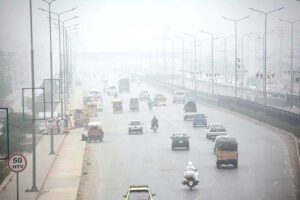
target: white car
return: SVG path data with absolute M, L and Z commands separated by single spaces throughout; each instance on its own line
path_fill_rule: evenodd
M 143 101 L 147 100 L 151 97 L 150 96 L 149 92 L 145 90 L 145 91 L 140 92 L 139 97 L 140 100 Z
M 179 103 L 177 102 L 181 103 L 185 103 L 186 99 L 186 95 L 184 91 L 175 91 L 174 94 L 173 99 L 173 103 Z
M 207 126 L 206 133 L 206 137 L 209 139 L 214 139 L 218 136 L 225 135 L 227 135 L 226 129 L 224 125 L 220 123 L 212 123 Z
M 128 132 L 129 134 L 134 133 L 141 133 L 142 135 L 143 131 L 143 123 L 141 121 L 137 120 L 131 120 L 129 124 L 128 125 Z
M 107 95 L 112 96 L 118 95 L 117 94 L 117 90 L 115 86 L 112 86 L 108 87 L 106 91 L 107 91 Z

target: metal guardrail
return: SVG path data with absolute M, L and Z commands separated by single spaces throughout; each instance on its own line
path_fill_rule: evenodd
M 300 124 L 300 114 L 281 109 L 276 107 L 268 106 L 264 106 L 263 104 L 251 101 L 244 99 L 221 95 L 217 94 L 215 95 L 211 95 L 207 93 L 201 91 L 197 91 L 197 100 L 211 104 L 212 104 L 224 107 L 236 106 L 239 107 L 244 108 L 258 112 L 262 112 L 273 118 L 275 118 L 283 121 L 287 123 L 295 126 L 299 126 Z M 173 87 L 170 83 L 162 83 L 158 81 L 154 80 L 151 80 L 151 82 L 170 90 L 184 90 L 189 93 L 194 94 L 194 90 L 193 89 L 185 88 L 178 86 Z

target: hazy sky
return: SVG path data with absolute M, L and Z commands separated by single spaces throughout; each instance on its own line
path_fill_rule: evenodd
M 167 35 L 172 36 L 173 34 L 182 35 L 186 32 L 196 34 L 201 39 L 207 38 L 208 36 L 198 32 L 201 29 L 212 32 L 217 36 L 225 36 L 232 35 L 234 30 L 233 23 L 223 20 L 222 16 L 233 18 L 238 18 L 250 15 L 252 17 L 239 24 L 239 33 L 242 34 L 249 32 L 263 32 L 263 15 L 252 11 L 247 8 L 251 7 L 266 11 L 276 9 L 284 5 L 284 10 L 270 15 L 268 30 L 281 26 L 285 27 L 287 34 L 289 30 L 287 25 L 279 21 L 278 18 L 284 18 L 290 20 L 300 19 L 300 1 L 292 0 L 182 0 L 64 0 L 66 1 L 58 0 L 53 4 L 52 11 L 59 12 L 78 6 L 77 12 L 66 14 L 62 19 L 66 19 L 75 15 L 80 15 L 79 19 L 67 24 L 70 25 L 79 23 L 79 30 L 74 34 L 74 45 L 77 51 L 90 52 L 116 52 L 137 51 L 142 48 L 147 48 L 147 41 L 152 41 Z M 14 51 L 28 51 L 29 47 L 29 0 L 0 0 L 0 49 Z M 42 51 L 47 51 L 49 44 L 48 22 L 45 13 L 37 9 L 42 8 L 47 9 L 47 4 L 39 0 L 33 0 L 34 11 L 33 15 L 34 19 L 34 43 L 36 48 Z M 57 47 L 57 30 L 53 29 L 54 45 L 54 52 Z M 300 29 L 300 22 L 295 28 L 295 32 L 299 35 Z

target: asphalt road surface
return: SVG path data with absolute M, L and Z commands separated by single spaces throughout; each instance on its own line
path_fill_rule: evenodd
M 229 134 L 235 137 L 239 144 L 239 165 L 237 169 L 230 167 L 216 169 L 216 158 L 213 153 L 214 142 L 206 139 L 205 134 L 205 128 L 193 128 L 191 122 L 183 121 L 183 104 L 172 104 L 172 96 L 155 88 L 138 83 L 132 85 L 130 94 L 121 94 L 124 109 L 122 114 L 113 114 L 111 102 L 112 98 L 104 95 L 104 111 L 92 120 L 101 120 L 105 134 L 103 143 L 91 143 L 87 145 L 84 170 L 78 199 L 91 200 L 111 200 L 122 199 L 130 185 L 148 184 L 150 189 L 158 195 L 154 199 L 163 200 L 195 200 L 199 199 L 208 200 L 251 200 L 255 199 L 264 200 L 289 200 L 296 199 L 296 192 L 294 184 L 294 175 L 289 157 L 289 152 L 286 143 L 279 134 L 275 131 L 251 120 L 229 112 L 199 104 L 197 109 L 208 116 L 208 122 L 220 122 L 225 124 Z M 137 96 L 140 91 L 145 89 L 149 90 L 152 95 L 159 92 L 164 93 L 168 99 L 166 107 L 154 107 L 153 111 L 149 111 L 146 102 L 140 102 L 140 112 L 134 113 L 129 112 L 128 98 Z M 191 160 L 198 169 L 200 182 L 191 192 L 186 186 L 181 185 L 182 175 L 187 162 Z M 187 133 L 190 137 L 190 151 L 182 150 L 172 151 L 170 135 L 174 133 Z M 144 124 L 144 134 L 128 134 L 127 129 L 128 122 L 134 119 L 141 120 Z M 159 128 L 157 133 L 153 133 L 150 129 L 150 121 L 155 114 L 159 121 Z

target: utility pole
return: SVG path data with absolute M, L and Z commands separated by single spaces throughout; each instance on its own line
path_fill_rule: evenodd
M 32 0 L 29 0 L 30 8 L 30 35 L 31 61 L 31 73 L 32 101 L 32 188 L 28 191 L 33 192 L 38 192 L 38 189 L 36 183 L 36 137 L 35 118 L 35 89 L 34 91 L 35 85 L 35 78 L 34 63 L 34 59 L 33 32 L 32 12 Z
M 233 22 L 234 22 L 235 28 L 235 98 L 237 98 L 237 80 L 238 76 L 237 71 L 237 28 L 238 22 L 239 22 L 246 19 L 250 17 L 251 16 L 247 16 L 242 18 L 237 19 L 233 19 L 225 17 L 223 17 L 223 19 Z
M 272 13 L 280 10 L 284 8 L 282 7 L 271 11 L 266 12 L 258 10 L 253 8 L 249 8 L 249 9 L 260 13 L 264 15 L 264 25 L 265 23 L 264 32 L 264 36 L 265 34 L 264 41 L 264 68 L 263 72 L 264 74 L 263 78 L 264 78 L 263 82 L 264 82 L 263 86 L 264 100 L 264 105 L 266 108 L 267 104 L 267 93 L 266 89 L 267 81 L 267 49 L 266 51 L 267 47 L 267 16 Z

